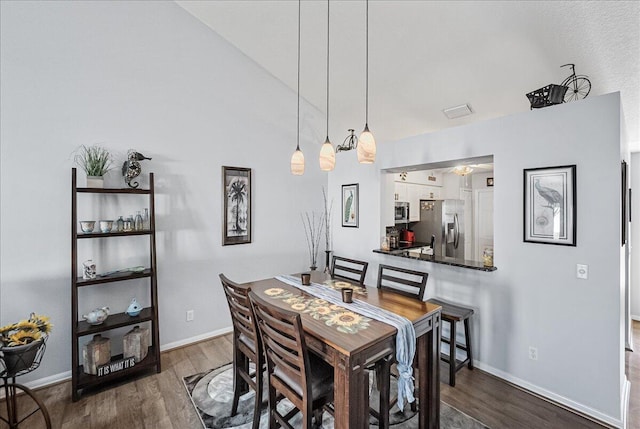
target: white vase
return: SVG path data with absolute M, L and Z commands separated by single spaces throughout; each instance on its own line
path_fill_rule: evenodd
M 87 176 L 87 187 L 90 188 L 104 188 L 104 177 L 102 176 Z

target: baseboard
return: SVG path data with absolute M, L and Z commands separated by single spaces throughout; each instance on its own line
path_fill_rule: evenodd
M 640 315 L 630 315 L 630 317 L 631 319 L 636 321 L 640 321 Z
M 168 351 L 173 349 L 182 347 L 206 340 L 227 334 L 233 332 L 233 327 L 226 327 L 221 329 L 220 329 L 192 337 L 170 343 L 162 345 L 160 348 L 161 352 Z
M 16 381 L 30 389 L 37 389 L 57 384 L 71 379 L 71 371 L 68 371 L 56 374 L 27 382 L 25 383 L 21 383 L 17 379 Z M 3 399 L 5 396 L 5 392 L 3 388 L 0 392 L 0 399 Z
M 478 361 L 474 359 L 474 366 L 486 372 L 504 380 L 522 389 L 553 403 L 601 424 L 605 424 L 614 428 L 624 429 L 625 419 L 621 420 L 605 414 L 599 411 L 552 392 L 509 374 Z M 626 405 L 622 404 L 623 408 Z
M 631 384 L 625 375 L 625 380 L 623 384 L 622 391 L 622 399 L 623 397 L 621 414 L 622 416 L 622 427 L 625 429 L 628 427 L 628 417 L 630 396 L 630 392 Z
M 186 346 L 233 332 L 233 327 L 228 327 L 206 333 L 174 342 L 162 345 L 160 347 L 161 352 L 168 351 L 177 348 Z M 23 384 L 30 389 L 40 389 L 62 382 L 67 381 L 71 379 L 71 371 L 66 371 L 61 373 L 37 379 Z M 4 388 L 0 392 L 0 398 L 4 398 Z

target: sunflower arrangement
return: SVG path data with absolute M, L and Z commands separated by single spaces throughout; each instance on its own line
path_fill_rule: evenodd
M 50 321 L 49 317 L 41 315 L 37 315 L 31 312 L 29 319 L 20 321 L 16 323 L 10 324 L 0 328 L 0 346 L 5 347 L 10 347 L 24 345 L 46 338 L 51 331 L 53 326 Z

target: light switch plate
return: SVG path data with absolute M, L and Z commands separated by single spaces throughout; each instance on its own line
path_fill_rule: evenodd
M 588 265 L 582 264 L 577 264 L 576 269 L 576 277 L 580 279 L 588 279 Z

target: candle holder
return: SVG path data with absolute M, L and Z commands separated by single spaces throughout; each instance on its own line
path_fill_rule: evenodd
M 351 288 L 344 288 L 341 290 L 342 294 L 342 298 L 343 302 L 348 303 L 352 303 L 353 301 L 353 289 Z
M 311 283 L 311 274 L 309 273 L 305 273 L 301 274 L 301 279 L 302 285 L 309 286 Z

